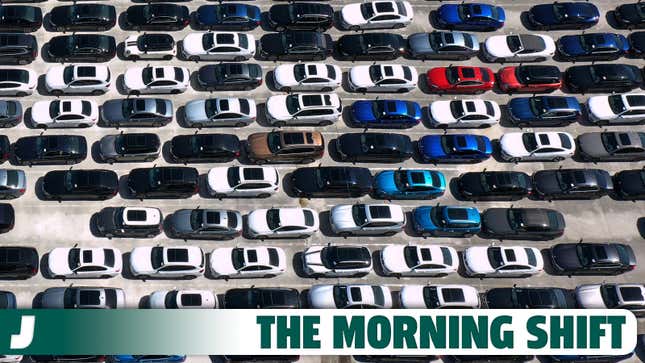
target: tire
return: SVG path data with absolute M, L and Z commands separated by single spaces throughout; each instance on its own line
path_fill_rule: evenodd
M 241 62 L 247 60 L 247 58 L 242 56 L 237 56 L 239 57 L 235 57 L 234 60 L 236 62 Z
M 151 278 L 150 277 L 149 275 L 140 275 L 136 277 L 139 279 L 144 280 Z
M 111 165 L 117 161 L 114 159 L 106 159 L 105 162 Z
M 522 160 L 519 158 L 512 158 L 508 160 L 510 161 L 508 162 L 517 163 L 518 163 Z
M 306 239 L 310 237 L 307 235 L 301 235 L 297 237 L 300 239 Z
M 278 121 L 274 123 L 273 122 L 273 126 L 278 127 L 283 127 L 287 124 L 283 121 Z
M 198 276 L 187 275 L 182 278 L 185 280 L 191 280 L 196 278 Z
M 551 160 L 554 162 L 559 162 L 564 160 L 564 157 L 562 157 L 558 156 L 560 157 L 555 157 Z
M 43 124 L 38 124 L 34 126 L 36 127 L 36 128 L 45 130 L 47 129 L 47 125 Z
M 173 89 L 170 93 L 170 94 L 175 95 L 180 94 L 181 92 L 181 91 L 177 89 Z
M 309 164 L 315 161 L 313 160 L 315 159 L 307 158 L 305 159 L 304 159 L 300 162 L 303 164 Z
M 257 198 L 267 198 L 271 196 L 271 194 L 269 193 L 263 193 L 258 195 L 257 194 Z
M 171 60 L 173 56 L 171 55 L 166 55 L 161 58 L 164 60 Z
M 264 235 L 260 235 L 255 237 L 257 239 L 263 240 L 267 238 L 268 237 Z
M 137 55 L 132 55 L 128 57 L 129 60 L 136 61 L 140 60 L 140 57 Z
M 394 29 L 399 29 L 404 27 L 406 25 L 398 23 L 396 24 L 391 28 Z
M 239 122 L 235 124 L 235 127 L 242 127 L 246 126 L 246 123 L 242 122 Z
M 136 96 L 140 96 L 141 92 L 140 94 L 140 91 L 131 91 L 130 90 L 129 95 Z
M 147 234 L 146 237 L 149 238 L 153 238 L 157 235 L 155 234 Z
M 350 236 L 351 234 L 348 232 L 342 232 L 338 233 L 339 236 L 343 238 L 346 238 Z
M 280 91 L 288 93 L 291 92 L 291 88 L 289 87 L 282 87 L 280 90 Z
M 198 128 L 199 129 L 203 128 L 203 124 L 199 123 L 194 123 L 193 126 L 194 128 Z
M 408 92 L 408 89 L 404 88 L 402 88 L 396 91 L 399 93 L 404 93 Z
M 321 89 L 321 92 L 330 92 L 334 90 L 330 87 L 325 87 Z
M 356 26 L 350 26 L 349 29 L 351 31 L 359 31 L 360 29 L 360 27 Z
M 148 157 L 144 159 L 144 162 L 151 162 L 157 159 L 154 157 Z
M 104 92 L 100 90 L 94 90 L 90 93 L 93 95 L 102 95 Z
M 16 93 L 16 96 L 19 97 L 23 97 L 27 96 L 27 93 L 23 92 L 20 92 Z
M 358 88 L 357 87 L 356 92 L 361 93 L 365 93 L 367 92 L 366 88 Z
M 287 29 L 283 26 L 277 26 L 276 28 L 275 26 L 275 31 L 280 32 L 282 32 L 286 30 Z
M 386 233 L 385 232 L 384 236 L 394 236 L 396 233 L 396 231 L 390 231 Z
M 87 124 L 86 124 L 80 124 L 79 123 L 78 128 L 87 128 L 91 126 Z
M 321 127 L 327 126 L 332 124 L 332 122 L 330 121 L 322 121 L 318 123 L 318 126 L 323 126 Z

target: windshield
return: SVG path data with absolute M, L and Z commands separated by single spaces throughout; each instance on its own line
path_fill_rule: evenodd
M 614 114 L 622 114 L 626 109 L 625 102 L 624 104 L 622 95 L 610 95 L 612 96 L 608 96 L 608 102 L 611 109 Z
M 506 41 L 510 51 L 514 53 L 518 52 L 522 49 L 522 45 L 520 37 L 516 35 L 510 35 L 512 36 L 507 36 Z
M 153 68 L 151 67 L 145 67 L 142 71 L 142 79 L 144 84 L 150 84 L 153 80 Z
M 191 212 L 190 219 L 190 223 L 193 230 L 196 230 L 202 227 L 203 223 L 203 211 L 200 209 L 196 209 Z
M 271 230 L 275 230 L 280 227 L 281 223 L 280 225 L 279 209 L 269 209 L 267 212 L 266 216 L 268 228 Z
M 366 209 L 365 205 L 359 204 L 357 205 L 353 205 L 352 208 L 352 215 L 354 222 L 356 226 L 360 226 L 364 225 L 367 221 L 367 218 L 365 210 Z
M 457 68 L 453 67 L 448 67 L 446 70 L 446 75 L 447 79 L 450 84 L 455 84 L 459 82 L 459 72 Z
M 273 153 L 277 153 L 281 148 L 281 141 L 280 134 L 277 132 L 272 132 L 268 134 L 267 138 L 267 142 L 269 150 Z
M 300 104 L 298 99 L 298 95 L 290 95 L 286 97 L 286 107 L 288 111 L 291 115 L 296 114 L 300 109 Z
M 619 304 L 618 290 L 616 285 L 601 285 L 600 291 L 602 298 L 607 308 L 616 308 Z
M 364 3 L 362 3 L 360 7 L 361 13 L 364 19 L 369 19 L 373 17 L 374 16 L 374 12 L 373 8 L 372 3 L 368 2 Z
M 601 135 L 601 139 L 604 146 L 607 151 L 611 153 L 612 152 L 618 148 L 618 141 L 615 133 L 607 132 L 603 132 Z
M 407 246 L 405 247 L 404 248 L 404 257 L 406 264 L 409 268 L 412 268 L 419 265 L 419 257 L 417 251 L 417 247 L 415 246 Z
M 151 253 L 151 262 L 153 269 L 157 269 L 162 266 L 163 262 L 163 247 L 153 247 Z
M 333 288 L 333 292 L 334 300 L 336 307 L 341 308 L 341 307 L 345 307 L 348 305 L 349 301 L 347 293 L 347 287 L 345 286 L 334 286 Z
M 537 142 L 535 134 L 531 133 L 524 133 L 522 136 L 522 141 L 526 150 L 529 152 L 533 152 L 532 151 L 537 149 Z
M 534 115 L 540 115 L 544 114 L 547 110 L 545 109 L 543 99 L 539 97 L 531 97 L 529 103 L 531 111 Z
M 502 253 L 501 248 L 497 247 L 492 247 L 488 249 L 487 253 L 489 262 L 494 269 L 496 269 L 501 266 L 503 265 Z

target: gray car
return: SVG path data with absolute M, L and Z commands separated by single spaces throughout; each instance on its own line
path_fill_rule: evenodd
M 110 164 L 117 162 L 126 162 L 153 161 L 158 158 L 160 151 L 160 139 L 158 135 L 151 133 L 130 133 L 126 134 L 122 133 L 121 134 L 107 135 L 102 138 L 99 142 L 99 155 L 102 160 Z
M 636 161 L 645 160 L 645 133 L 641 132 L 592 132 L 581 134 L 578 138 L 578 143 L 581 156 L 583 159 L 591 161 Z
M 187 127 L 209 127 L 232 126 L 241 127 L 246 126 L 251 123 L 256 119 L 256 105 L 254 99 L 240 98 L 212 98 L 208 99 L 200 99 L 191 101 L 186 104 L 184 108 L 184 122 Z
M 20 102 L 16 101 L 6 100 L 0 100 L 0 128 L 4 128 L 16 126 L 21 121 L 22 117 L 23 110 Z
M 19 197 L 25 192 L 26 188 L 26 178 L 25 174 L 23 170 L 7 169 L 0 169 L 0 199 L 14 199 Z
M 468 33 L 458 32 L 447 32 L 436 31 L 429 33 L 416 33 L 409 36 L 407 41 L 409 50 L 412 58 L 425 59 L 466 60 L 476 55 L 479 51 L 479 44 L 478 40 L 475 36 Z
M 123 290 L 119 288 L 85 287 L 57 287 L 47 289 L 42 293 L 40 307 L 51 309 L 116 309 L 125 307 L 125 295 Z
M 171 101 L 167 99 L 155 98 L 128 98 L 126 99 L 118 99 L 106 101 L 101 108 L 101 120 L 104 126 L 113 127 L 158 127 L 163 126 L 172 121 L 173 115 L 173 105 Z
M 175 212 L 167 218 L 166 234 L 172 238 L 191 239 L 229 239 L 234 238 L 240 235 L 243 227 L 242 217 L 240 212 L 231 210 L 207 209 L 182 209 Z

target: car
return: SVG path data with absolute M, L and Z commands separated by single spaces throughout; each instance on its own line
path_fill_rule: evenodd
M 323 60 L 332 54 L 333 46 L 333 42 L 331 36 L 325 33 L 320 33 L 313 31 L 288 31 L 280 33 L 271 33 L 263 35 L 260 39 L 259 44 L 259 54 L 262 58 L 273 61 L 280 60 L 295 60 L 299 61 L 308 60 Z
M 291 288 L 275 287 L 277 288 L 267 287 L 253 287 L 249 288 L 243 288 L 229 289 L 224 295 L 224 308 L 229 309 L 296 309 L 300 307 L 300 299 L 298 290 Z
M 52 100 L 38 101 L 33 104 L 31 108 L 31 120 L 34 127 L 43 129 L 52 128 L 67 128 L 76 127 L 83 128 L 92 126 L 98 121 L 99 111 L 98 104 L 92 100 L 86 100 L 75 99 L 71 100 Z
M 38 76 L 33 70 L 20 68 L 6 68 L 0 67 L 0 96 L 12 96 L 23 97 L 32 94 L 36 88 Z
M 632 357 L 634 353 L 630 352 L 629 354 L 621 355 L 613 355 L 609 354 L 603 355 L 580 355 L 554 356 L 556 355 L 549 356 L 550 361 L 555 362 L 576 362 L 583 363 L 587 362 L 610 363 L 616 363 L 621 362 Z
M 462 174 L 456 179 L 456 183 L 459 194 L 462 198 L 472 201 L 501 201 L 499 200 L 514 201 L 519 200 L 533 194 L 533 182 L 530 176 L 524 172 L 516 171 L 489 171 L 485 170 L 481 172 L 467 172 Z
M 480 232 L 481 228 L 481 221 L 479 212 L 475 207 L 445 206 L 438 205 L 436 206 L 421 206 L 412 210 L 412 229 L 415 234 L 425 237 L 470 237 Z
M 482 128 L 489 127 L 498 123 L 501 118 L 501 112 L 498 102 L 479 99 L 458 99 L 456 100 L 440 100 L 431 102 L 428 108 L 428 115 L 432 126 L 438 128 Z
M 645 31 L 640 31 L 636 32 L 631 32 L 627 38 L 629 43 L 629 47 L 627 55 L 632 57 L 639 58 L 645 58 Z
M 282 248 L 263 246 L 255 246 L 253 247 L 223 247 L 214 249 L 211 253 L 209 263 L 210 271 L 213 277 L 226 279 L 233 278 L 264 278 L 273 277 L 282 274 L 286 269 L 287 264 L 285 252 Z
M 259 7 L 252 5 L 237 3 L 226 3 L 228 4 L 208 5 L 202 5 L 198 7 L 193 16 L 195 28 L 213 30 L 217 29 L 224 30 L 252 30 L 259 26 L 261 22 L 261 11 Z
M 303 125 L 326 126 L 335 123 L 342 114 L 342 106 L 340 98 L 335 94 L 311 94 L 294 93 L 286 95 L 273 95 L 268 98 L 265 105 L 267 121 L 270 125 L 279 127 L 286 126 Z
M 105 362 L 106 358 L 105 356 L 93 355 L 29 355 L 29 359 L 35 362 L 98 362 Z
M 59 202 L 63 200 L 106 200 L 115 196 L 118 192 L 118 176 L 114 171 L 102 169 L 75 169 L 71 170 L 55 170 L 47 172 L 43 178 L 42 186 L 43 198 L 46 200 L 58 200 Z
M 163 290 L 153 292 L 149 297 L 148 307 L 154 309 L 213 309 L 218 307 L 217 297 L 211 291 L 203 290 Z M 164 362 L 173 361 L 171 360 L 164 360 Z
M 159 127 L 164 126 L 171 122 L 173 118 L 173 104 L 171 100 L 160 98 L 123 98 L 109 100 L 104 103 L 101 109 L 101 125 L 109 127 Z
M 494 309 L 576 309 L 576 300 L 574 295 L 571 290 L 559 288 L 545 287 L 534 288 L 512 287 L 510 288 L 495 288 L 488 290 L 485 294 L 485 299 L 487 308 Z
M 23 117 L 23 107 L 19 101 L 9 100 L 0 100 L 0 128 L 6 128 L 15 126 L 20 123 Z
M 163 66 L 148 66 L 144 67 L 132 67 L 128 68 L 123 76 L 123 85 L 127 94 L 137 96 L 141 94 L 159 94 L 164 93 L 177 94 L 185 92 L 189 85 L 190 74 L 186 67 Z
M 402 231 L 405 225 L 406 221 L 405 213 L 400 205 L 390 204 L 341 204 L 332 207 L 329 214 L 329 221 L 332 230 L 335 234 L 343 237 L 354 236 L 364 236 L 375 235 L 392 236 Z
M 118 162 L 133 162 L 142 161 L 147 162 L 154 161 L 159 156 L 161 149 L 161 145 L 159 136 L 153 133 L 121 133 L 119 134 L 107 135 L 101 138 L 99 142 L 99 158 L 106 163 L 111 164 Z
M 473 277 L 526 277 L 538 274 L 542 272 L 544 267 L 544 262 L 539 249 L 533 247 L 513 246 L 506 246 L 502 247 L 492 246 L 476 246 L 466 248 L 463 253 L 464 263 L 466 274 Z
M 335 65 L 319 63 L 300 63 L 296 64 L 282 64 L 276 67 L 273 72 L 273 81 L 275 88 L 283 92 L 300 91 L 311 91 L 330 92 L 339 87 L 342 81 L 342 72 L 339 66 Z
M 348 73 L 348 86 L 351 91 L 363 93 L 368 92 L 394 92 L 401 93 L 408 92 L 416 88 L 418 76 L 416 69 L 410 66 L 395 64 L 377 64 L 373 65 L 365 65 L 353 66 Z
M 501 148 L 501 155 L 504 160 L 516 163 L 520 161 L 535 161 L 537 160 L 558 162 L 571 157 L 575 152 L 576 148 L 576 144 L 572 135 L 566 132 L 513 132 L 503 134 L 499 141 Z
M 342 28 L 355 31 L 363 29 L 381 29 L 388 28 L 395 29 L 402 28 L 408 25 L 412 22 L 414 14 L 412 5 L 407 1 L 390 1 L 381 0 L 359 3 L 354 3 L 343 6 L 340 11 L 340 23 Z
M 302 254 L 302 260 L 303 268 L 308 277 L 358 277 L 366 275 L 372 270 L 372 257 L 369 249 L 363 246 L 337 245 L 315 245 L 307 248 Z
M 116 23 L 116 11 L 114 6 L 101 4 L 74 4 L 76 5 L 57 6 L 52 8 L 49 13 L 49 25 L 53 31 L 106 31 L 112 28 Z
M 490 208 L 484 211 L 481 215 L 481 225 L 482 227 L 480 235 L 485 238 L 494 239 L 550 240 L 562 236 L 566 227 L 564 216 L 556 210 L 544 208 Z
M 438 277 L 447 275 L 456 272 L 459 266 L 459 258 L 456 250 L 452 247 L 437 245 L 418 245 L 410 244 L 408 245 L 388 245 L 383 248 L 380 254 L 380 259 L 384 274 L 387 276 L 398 276 L 424 277 L 431 276 Z
M 318 309 L 354 309 L 377 308 L 383 308 L 387 309 L 392 307 L 392 299 L 390 289 L 384 285 L 369 285 L 365 284 L 343 285 L 314 285 L 309 289 L 307 297 L 311 308 Z
M 170 216 L 166 218 L 166 227 L 165 231 L 166 235 L 173 238 L 188 239 L 202 239 L 206 240 L 225 239 L 231 239 L 241 235 L 243 226 L 242 217 L 239 211 L 220 209 L 207 209 L 198 208 L 194 209 L 181 209 L 176 211 Z
M 58 247 L 53 249 L 47 254 L 46 267 L 50 277 L 59 279 L 63 278 L 109 278 L 119 275 L 122 269 L 122 256 L 120 251 L 115 248 L 104 247 L 102 248 L 98 247 L 90 248 L 73 246 L 75 247 Z
M 552 92 L 559 89 L 562 85 L 562 78 L 560 70 L 557 66 L 547 65 L 520 65 L 516 66 L 504 67 L 499 70 L 497 76 L 499 89 L 504 92 L 509 93 L 525 92 L 532 93 L 539 93 Z
M 627 245 L 616 243 L 592 243 L 581 242 L 577 243 L 569 243 L 557 244 L 551 247 L 550 252 L 553 267 L 556 273 L 564 275 L 618 275 L 635 269 L 636 265 L 636 258 L 631 247 Z
M 169 157 L 173 162 L 188 163 L 219 162 L 229 162 L 239 157 L 240 154 L 241 144 L 237 136 L 230 134 L 192 134 L 188 135 L 181 135 L 175 136 L 170 140 Z
M 114 37 L 108 35 L 94 34 L 74 34 L 72 35 L 65 35 L 52 37 L 49 41 L 46 56 L 50 61 L 62 63 L 69 62 L 107 62 L 116 56 L 116 42 Z
M 17 165 L 36 165 L 77 164 L 84 160 L 87 156 L 87 143 L 84 136 L 74 135 L 40 135 L 38 136 L 28 136 L 17 139 L 12 146 L 13 155 Z
M 357 362 L 372 363 L 409 363 L 426 362 L 430 362 L 435 360 L 439 357 L 432 355 L 421 355 L 423 354 L 415 355 L 406 354 L 404 355 L 353 355 L 352 359 Z
M 14 209 L 12 205 L 8 203 L 0 203 L 0 233 L 4 233 L 8 232 L 13 229 L 15 222 L 15 213 Z
M 436 11 L 434 18 L 437 27 L 444 29 L 455 30 L 492 31 L 502 28 L 506 20 L 506 14 L 502 7 L 481 3 L 464 3 L 460 4 L 445 4 L 440 6 Z
M 109 68 L 105 65 L 62 65 L 51 67 L 47 72 L 45 78 L 45 85 L 47 92 L 55 96 L 59 96 L 63 94 L 85 94 L 100 95 L 109 91 L 111 84 L 111 76 Z
M 432 163 L 441 162 L 464 163 L 476 163 L 488 159 L 492 154 L 492 144 L 489 138 L 483 135 L 465 134 L 446 134 L 442 135 L 426 135 L 420 138 L 417 144 L 418 153 L 423 161 Z
M 404 200 L 404 199 L 417 200 L 433 199 L 441 196 L 445 193 L 447 186 L 446 178 L 442 172 L 433 170 L 415 169 L 399 169 L 395 170 L 384 170 L 377 173 L 373 179 L 373 188 L 372 195 L 374 198 Z
M 615 19 L 619 26 L 630 29 L 641 28 L 645 26 L 645 4 L 638 2 L 631 2 L 629 3 L 624 3 L 618 6 L 613 13 Z
M 415 59 L 458 60 L 468 60 L 479 53 L 479 39 L 474 35 L 469 33 L 457 32 L 434 31 L 429 33 L 414 33 L 407 37 L 407 43 L 408 51 L 410 57 Z
M 196 33 L 190 33 L 184 37 L 181 48 L 183 57 L 187 60 L 191 61 L 212 60 L 232 60 L 237 62 L 249 60 L 255 55 L 256 47 L 255 45 L 256 41 L 254 35 L 235 32 L 228 32 L 216 31 L 218 32 Z
M 470 93 L 479 94 L 493 89 L 495 82 L 495 76 L 491 69 L 485 67 L 465 66 L 448 66 L 446 67 L 436 67 L 429 69 L 426 75 L 428 87 L 430 88 L 431 92 L 435 92 L 440 94 L 447 93 Z
M 154 30 L 175 31 L 184 29 L 190 22 L 189 7 L 175 4 L 161 3 L 158 4 L 154 3 L 143 5 L 134 5 L 127 8 L 124 14 L 124 22 L 125 28 L 138 31 L 143 30 Z
M 13 152 L 11 143 L 9 139 L 6 135 L 0 135 L 0 163 L 2 163 L 8 160 Z
M 16 301 L 16 296 L 12 292 L 6 291 L 0 291 L 0 310 L 3 309 L 16 309 L 17 306 Z
M 301 3 L 278 4 L 270 6 L 267 16 L 268 26 L 272 29 L 279 32 L 287 30 L 292 30 L 315 31 L 322 32 L 332 27 L 334 19 L 334 8 L 328 4 L 300 2 Z
M 543 127 L 566 126 L 582 119 L 583 112 L 582 107 L 575 97 L 567 96 L 535 96 L 531 97 L 519 97 L 513 98 L 508 102 L 507 107 L 509 119 L 512 125 L 523 128 L 526 127 Z
M 200 88 L 205 91 L 228 90 L 252 90 L 262 84 L 262 69 L 258 64 L 244 63 L 221 63 L 217 64 L 203 66 L 198 69 L 197 82 Z
M 154 247 L 135 247 L 130 253 L 130 271 L 135 278 L 146 279 L 151 277 L 160 278 L 177 278 L 192 279 L 203 275 L 205 268 L 205 257 L 203 251 L 198 246 L 176 246 L 168 247 L 156 246 Z
M 491 62 L 522 62 L 533 61 L 540 62 L 552 57 L 555 53 L 556 47 L 554 40 L 550 36 L 542 34 L 512 34 L 508 35 L 497 35 L 488 37 L 484 43 L 483 52 L 484 58 Z
M 269 132 L 254 133 L 248 136 L 246 146 L 246 155 L 251 162 L 258 164 L 263 164 L 268 162 L 275 163 L 300 163 L 307 164 L 319 159 L 323 156 L 325 146 L 323 137 L 321 133 L 316 131 L 273 131 Z
M 534 194 L 537 198 L 549 200 L 560 199 L 596 199 L 609 194 L 613 192 L 613 183 L 611 175 L 606 170 L 596 169 L 553 169 L 551 170 L 540 170 L 534 173 L 532 177 Z
M 626 37 L 620 34 L 612 33 L 587 33 L 576 35 L 565 35 L 558 39 L 557 43 L 558 57 L 563 60 L 570 61 L 610 61 L 618 59 L 628 53 L 630 49 L 630 44 Z
M 601 284 L 587 284 L 578 286 L 575 290 L 576 300 L 580 307 L 592 309 L 624 309 L 629 310 L 638 316 L 642 316 L 645 312 L 645 286 L 641 284 L 618 283 L 603 283 Z
M 375 100 L 363 100 L 355 101 L 351 106 L 351 110 L 349 120 L 345 120 L 350 126 L 366 128 L 397 128 L 401 129 L 413 127 L 421 122 L 422 116 L 421 106 L 417 103 L 413 101 L 381 99 Z
M 158 59 L 169 60 L 173 58 L 177 53 L 174 39 L 172 35 L 160 33 L 156 34 L 152 33 L 145 33 L 141 35 L 130 35 L 124 42 L 123 54 L 125 58 L 132 60 L 147 59 Z
M 184 124 L 188 127 L 200 128 L 205 127 L 217 127 L 228 126 L 243 127 L 248 125 L 255 121 L 257 116 L 257 109 L 255 101 L 250 98 L 211 98 L 207 99 L 197 99 L 187 102 L 183 108 L 184 118 Z
M 21 196 L 25 193 L 27 181 L 25 173 L 23 170 L 15 169 L 0 169 L 0 199 L 13 199 L 17 198 Z
M 185 355 L 115 355 L 110 357 L 110 359 L 116 362 L 141 363 L 156 363 L 173 362 L 180 363 L 185 361 L 186 357 Z
M 34 276 L 38 273 L 39 265 L 39 256 L 37 250 L 32 247 L 8 246 L 2 246 L 0 249 L 0 279 L 27 279 Z
M 645 160 L 645 133 L 641 132 L 615 132 L 607 131 L 605 132 L 590 132 L 579 135 L 577 140 L 581 158 L 584 160 L 597 162 L 600 161 L 638 161 Z
M 475 309 L 480 308 L 480 300 L 478 292 L 474 287 L 466 285 L 439 285 L 434 284 L 430 285 L 406 285 L 402 287 L 399 296 L 399 300 L 401 307 L 409 309 Z
M 587 2 L 557 2 L 541 4 L 533 6 L 528 12 L 527 17 L 528 22 L 534 29 L 547 30 L 584 29 L 594 26 L 598 23 L 600 16 L 599 10 L 594 4 Z
M 618 199 L 627 200 L 641 200 L 645 199 L 645 170 L 639 169 L 632 170 L 623 170 L 613 175 L 614 194 Z
M 105 207 L 96 215 L 95 226 L 101 235 L 108 238 L 117 237 L 142 238 L 153 238 L 162 232 L 163 226 L 163 216 L 161 212 L 158 208 L 148 207 Z
M 7 33 L 1 34 L 0 32 L 0 54 L 4 55 L 0 61 L 1 64 L 18 64 L 23 65 L 28 64 L 35 60 L 38 54 L 38 44 L 35 36 L 27 34 L 13 34 Z
M 217 167 L 210 169 L 207 175 L 207 181 L 208 193 L 212 196 L 219 198 L 226 197 L 249 197 L 266 198 L 277 192 L 280 178 L 277 169 L 270 167 L 240 166 L 225 167 Z
M 592 123 L 600 125 L 631 125 L 645 123 L 645 94 L 639 93 L 626 93 L 628 94 L 609 95 L 593 96 L 588 99 L 587 104 L 589 119 Z
M 199 188 L 198 183 L 199 176 L 196 168 L 186 167 L 155 167 L 149 168 L 142 168 L 132 169 L 127 178 L 127 187 L 129 192 L 135 197 L 140 199 L 161 198 L 188 198 L 197 193 Z
M 37 30 L 42 26 L 43 18 L 41 7 L 21 5 L 3 5 L 0 9 L 0 31 L 7 31 L 11 32 L 18 31 L 26 33 L 38 31 Z
M 352 60 L 393 60 L 406 53 L 406 40 L 400 35 L 396 34 L 371 32 L 373 33 L 352 34 L 340 36 L 336 43 L 336 48 L 341 59 Z
M 40 307 L 47 309 L 116 309 L 125 308 L 125 293 L 123 289 L 117 288 L 89 287 L 84 287 L 57 287 L 49 288 L 42 292 L 41 302 Z
M 358 198 L 368 194 L 372 191 L 372 175 L 368 168 L 352 167 L 332 166 L 326 167 L 321 166 L 317 167 L 312 167 L 298 168 L 291 173 L 291 191 L 298 197 L 304 197 L 308 198 L 317 197 L 337 197 L 341 198 L 350 197 Z
M 246 231 L 248 236 L 255 239 L 278 238 L 306 238 L 318 231 L 319 226 L 318 213 L 312 209 L 292 207 L 278 208 L 273 207 L 268 209 L 256 209 L 249 213 L 247 217 L 247 226 Z
M 641 71 L 638 67 L 632 65 L 613 63 L 611 64 L 598 64 L 578 66 L 573 66 L 566 69 L 564 76 L 564 81 L 568 90 L 573 93 L 599 93 L 628 92 L 636 88 L 640 87 L 643 82 Z
M 389 133 L 347 133 L 339 136 L 335 141 L 335 148 L 340 160 L 348 162 L 369 162 L 398 163 L 402 162 L 412 157 L 414 153 L 412 143 L 409 136 L 403 134 Z

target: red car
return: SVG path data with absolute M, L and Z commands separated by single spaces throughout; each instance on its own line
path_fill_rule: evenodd
M 557 66 L 539 65 L 522 65 L 518 66 L 505 67 L 499 70 L 498 75 L 498 85 L 501 90 L 508 93 L 517 92 L 529 92 L 533 93 L 540 92 L 551 92 L 560 88 L 562 84 L 562 79 L 560 71 Z
M 432 91 L 440 93 L 450 92 L 453 93 L 482 93 L 492 89 L 495 81 L 494 74 L 489 68 L 464 66 L 438 67 L 430 69 L 427 73 L 427 82 Z

